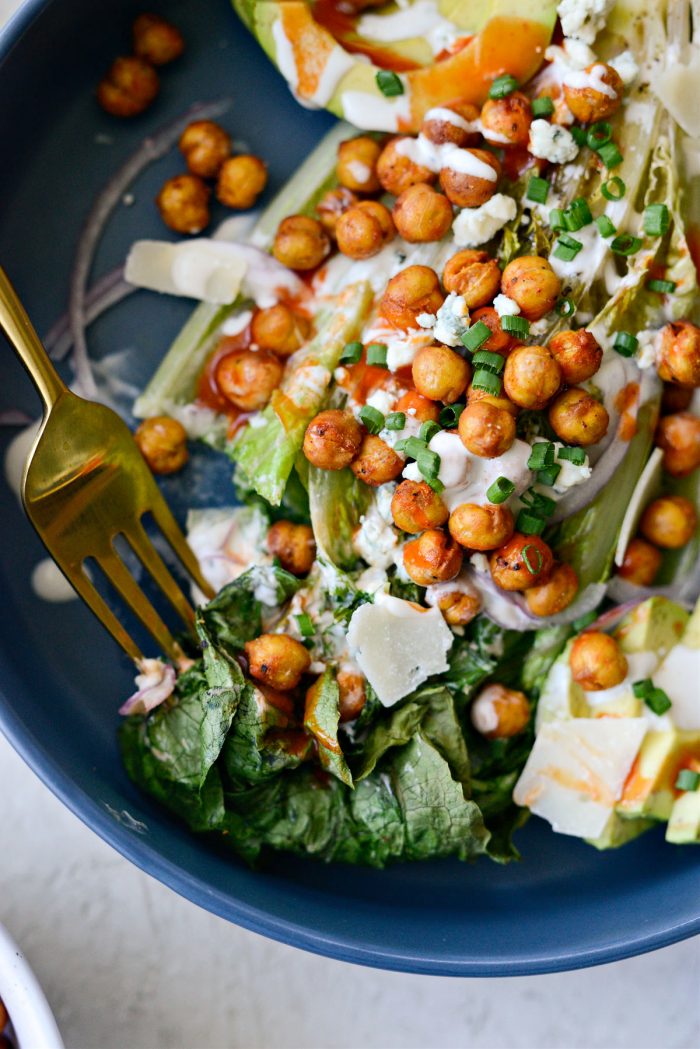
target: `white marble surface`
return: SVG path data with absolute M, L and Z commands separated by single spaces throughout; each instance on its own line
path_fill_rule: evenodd
M 519 1049 L 696 1049 L 700 1044 L 700 940 L 686 942 L 654 954 L 593 970 L 552 976 L 491 981 L 439 979 L 373 971 L 305 954 L 236 928 L 200 910 L 135 869 L 92 834 L 54 799 L 0 737 L 0 916 L 27 953 L 52 1003 L 68 1049 L 327 1049 L 351 1047 L 475 1047 Z M 17 5 L 17 0 L 0 0 L 0 25 Z

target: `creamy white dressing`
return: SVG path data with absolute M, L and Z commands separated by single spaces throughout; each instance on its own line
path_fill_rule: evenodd
M 293 47 L 285 32 L 281 17 L 273 22 L 272 31 L 273 39 L 275 44 L 276 62 L 278 68 L 293 92 L 297 92 L 299 79 Z
M 501 686 L 491 685 L 484 689 L 474 700 L 470 708 L 470 719 L 475 729 L 482 734 L 487 734 L 495 731 L 498 727 L 498 716 L 495 701 L 500 692 Z
M 633 682 L 652 677 L 659 664 L 659 657 L 655 652 L 649 651 L 636 652 L 626 654 L 628 669 L 626 677 L 620 684 L 604 690 L 594 691 L 584 690 L 586 701 L 593 714 L 595 715 L 596 709 L 613 704 L 631 695 Z
M 76 599 L 78 595 L 61 571 L 56 563 L 50 558 L 45 558 L 38 562 L 32 570 L 30 580 L 32 589 L 38 598 L 53 603 L 61 603 Z
M 479 247 L 493 238 L 507 223 L 515 218 L 517 213 L 517 205 L 513 198 L 504 194 L 497 193 L 482 205 L 476 208 L 463 208 L 453 221 L 453 231 L 454 243 L 459 247 Z
M 340 82 L 356 63 L 358 56 L 354 56 L 345 51 L 341 46 L 336 46 L 329 54 L 317 83 L 315 91 L 303 101 L 310 102 L 319 107 L 325 107 L 332 99 Z
M 601 63 L 596 63 L 590 69 L 572 71 L 566 74 L 564 81 L 565 86 L 575 89 L 590 89 L 612 99 L 617 99 L 618 95 L 614 88 L 603 79 L 608 67 Z
M 404 94 L 391 98 L 379 97 L 375 94 L 363 91 L 348 90 L 341 93 L 341 100 L 345 118 L 359 128 L 390 132 L 399 130 L 401 125 L 409 122 L 411 116 L 408 86 L 404 78 Z
M 359 35 L 377 43 L 392 43 L 422 37 L 427 39 L 434 54 L 438 54 L 467 33 L 442 15 L 436 0 L 417 0 L 409 6 L 383 15 L 367 14 L 362 15 L 357 23 L 356 29 Z
M 397 153 L 408 158 L 416 164 L 423 166 L 436 173 L 446 168 L 459 173 L 495 183 L 499 175 L 492 166 L 481 159 L 468 149 L 459 147 L 453 143 L 435 144 L 421 133 L 417 138 L 407 137 L 396 143 L 395 148 Z
M 576 231 L 575 238 L 583 245 L 573 259 L 569 260 L 560 259 L 554 254 L 554 250 L 550 253 L 549 262 L 556 275 L 563 281 L 570 281 L 585 274 L 590 275 L 596 273 L 609 246 L 607 242 L 601 237 L 596 225 L 592 223 Z
M 453 110 L 445 107 L 435 107 L 425 112 L 424 121 L 432 121 L 430 120 L 442 121 L 467 132 L 472 132 L 480 130 L 480 122 L 477 120 L 473 121 L 469 121 Z
M 395 555 L 400 540 L 396 531 L 384 518 L 374 500 L 365 513 L 360 517 L 360 526 L 353 536 L 353 549 L 369 566 L 385 570 L 393 564 Z
M 251 321 L 253 316 L 252 311 L 245 310 L 227 318 L 221 326 L 220 331 L 223 336 L 234 336 L 239 334 L 247 328 Z
M 416 355 L 421 348 L 432 344 L 432 333 L 419 329 L 410 329 L 403 331 L 390 326 L 383 318 L 378 317 L 363 331 L 362 340 L 365 345 L 375 342 L 386 345 L 387 349 L 387 368 L 392 373 L 403 367 L 411 365 Z
M 368 165 L 358 160 L 352 160 L 346 163 L 347 168 L 355 182 L 362 184 L 368 183 L 372 176 L 372 170 Z

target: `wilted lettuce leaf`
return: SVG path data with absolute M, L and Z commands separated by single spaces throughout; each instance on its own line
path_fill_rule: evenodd
M 519 681 L 523 661 L 533 642 L 534 633 L 505 630 L 486 616 L 477 616 L 467 627 L 463 637 L 456 637 L 448 658 L 450 667 L 443 678 L 447 686 L 458 691 L 457 700 L 461 703 L 473 694 L 477 687 L 490 678 L 508 685 L 515 684 Z
M 298 732 L 292 734 L 286 731 L 288 722 L 286 716 L 265 700 L 261 692 L 248 683 L 242 693 L 236 714 L 222 751 L 222 758 L 229 782 L 236 787 L 244 788 L 267 780 L 284 770 L 296 768 L 310 753 L 311 741 Z
M 333 672 L 329 667 L 317 680 L 307 694 L 304 717 L 304 727 L 316 740 L 318 747 L 318 756 L 322 767 L 351 788 L 353 780 L 338 739 L 339 707 L 339 689 Z
M 269 566 L 253 567 L 222 589 L 212 601 L 198 610 L 197 627 L 201 639 L 225 651 L 232 657 L 244 647 L 244 643 L 262 634 L 261 603 L 256 596 L 256 589 L 262 585 L 273 593 L 278 604 L 284 603 L 303 585 L 303 581 L 280 568 Z
M 325 470 L 310 465 L 308 471 L 308 487 L 310 515 L 318 550 L 322 556 L 342 569 L 352 569 L 358 560 L 352 541 L 353 535 L 359 525 L 372 497 L 372 490 L 356 478 L 349 468 L 338 471 Z

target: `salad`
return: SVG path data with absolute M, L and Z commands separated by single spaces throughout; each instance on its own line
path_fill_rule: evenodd
M 699 608 L 700 340 L 696 259 L 700 224 L 698 120 L 692 91 L 700 82 L 700 53 L 691 39 L 690 4 L 600 0 L 481 5 L 405 2 L 234 4 L 304 105 L 323 105 L 355 125 L 339 122 L 243 235 L 240 218 L 224 224 L 212 238 L 135 243 L 124 271 L 130 284 L 201 300 L 135 405 L 140 449 L 157 474 L 185 467 L 188 441 L 204 441 L 233 461 L 230 506 L 190 512 L 187 534 L 216 597 L 197 596 L 196 634 L 178 667 L 145 659 L 122 713 L 121 744 L 128 775 L 194 829 L 217 838 L 251 862 L 268 849 L 371 865 L 441 856 L 518 858 L 512 835 L 532 813 L 600 849 L 620 845 L 661 821 L 671 843 L 700 841 L 700 612 Z M 267 180 L 262 158 L 230 155 L 230 138 L 213 121 L 182 136 L 188 172 L 164 187 L 157 204 L 170 228 L 198 235 L 207 223 L 207 179 L 218 178 L 218 198 L 239 210 L 251 207 Z

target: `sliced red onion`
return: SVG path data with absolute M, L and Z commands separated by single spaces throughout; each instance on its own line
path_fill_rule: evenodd
M 613 576 L 607 587 L 608 596 L 615 601 L 637 603 L 653 597 L 663 597 L 687 606 L 692 606 L 700 593 L 700 562 L 698 562 L 691 573 L 679 580 L 671 584 L 655 586 L 641 586 L 632 583 L 618 575 Z
M 607 587 L 606 583 L 593 583 L 588 585 L 564 611 L 550 616 L 537 616 L 530 612 L 525 596 L 519 593 L 513 594 L 512 597 L 529 619 L 529 629 L 563 625 L 568 625 L 578 618 L 596 609 L 606 595 Z
M 104 313 L 136 290 L 122 279 L 123 267 L 117 267 L 101 278 L 90 288 L 85 297 L 85 313 L 87 325 L 91 324 Z M 42 342 L 53 361 L 62 361 L 73 347 L 73 338 L 67 314 L 63 314 L 54 324 Z
M 32 423 L 33 419 L 26 413 L 19 409 L 8 409 L 0 412 L 0 426 L 7 427 L 23 427 Z
M 481 609 L 487 616 L 504 629 L 520 631 L 528 631 L 533 629 L 533 618 L 530 613 L 526 613 L 518 603 L 513 600 L 513 595 L 501 589 L 494 583 L 489 572 L 480 572 L 471 567 L 464 569 L 464 573 L 477 591 L 481 600 Z
M 601 631 L 605 632 L 614 629 L 626 615 L 633 611 L 642 601 L 642 596 L 618 605 L 606 611 L 585 629 L 592 631 Z
M 189 123 L 195 119 L 216 119 L 230 107 L 229 99 L 193 105 L 181 116 L 144 141 L 137 151 L 128 159 L 109 181 L 93 203 L 78 243 L 70 286 L 68 318 L 73 340 L 72 364 L 74 368 L 75 386 L 84 396 L 97 398 L 98 392 L 88 357 L 85 331 L 87 323 L 86 306 L 86 289 L 96 250 L 107 222 L 129 187 L 145 168 L 162 157 L 174 146 Z
M 629 448 L 629 441 L 623 441 L 617 437 L 619 413 L 613 424 L 613 416 L 611 415 L 610 437 L 604 450 L 593 466 L 591 477 L 585 482 L 570 489 L 557 503 L 557 507 L 551 518 L 551 523 L 557 523 L 571 516 L 587 506 L 609 482 L 623 461 Z M 650 368 L 640 374 L 631 361 L 620 358 L 623 368 L 624 381 L 621 383 L 620 390 L 629 382 L 640 381 L 640 394 L 635 406 L 629 409 L 635 419 L 642 406 L 657 398 L 660 390 L 660 382 L 655 372 Z M 630 366 L 634 372 L 629 372 Z
M 161 660 L 145 658 L 139 661 L 138 666 L 140 672 L 135 679 L 137 691 L 132 694 L 119 709 L 119 714 L 126 716 L 133 714 L 146 714 L 166 700 L 173 692 L 176 681 L 175 669 Z

